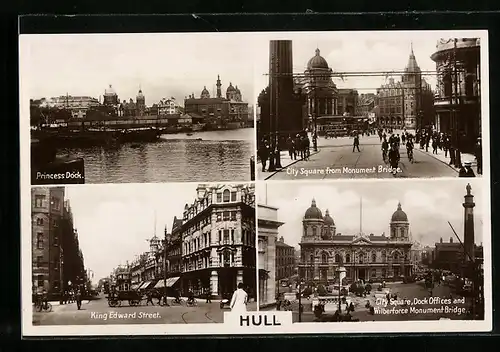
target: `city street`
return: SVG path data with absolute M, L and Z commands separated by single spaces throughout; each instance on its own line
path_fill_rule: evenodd
M 281 162 L 283 169 L 277 173 L 263 172 L 259 171 L 259 178 L 277 180 L 308 179 L 316 180 L 321 179 L 354 178 L 393 178 L 388 165 L 384 163 L 382 159 L 381 145 L 378 135 L 360 137 L 360 151 L 353 152 L 353 138 L 343 137 L 335 139 L 329 139 L 319 138 L 318 144 L 319 153 L 311 155 L 310 160 L 301 160 L 292 164 L 289 156 L 283 153 Z M 440 177 L 458 177 L 458 171 L 430 153 L 432 151 L 426 152 L 421 150 L 418 146 L 414 150 L 414 163 L 409 162 L 405 146 L 401 146 L 400 151 L 401 158 L 399 165 L 401 170 L 396 177 L 405 178 Z M 314 151 L 311 146 L 311 154 Z
M 230 311 L 228 307 L 221 309 L 217 300 L 213 300 L 212 303 L 205 303 L 205 300 L 197 299 L 198 306 L 193 307 L 187 307 L 184 305 L 164 306 L 166 307 L 156 305 L 158 299 L 154 299 L 155 306 L 145 306 L 145 300 L 142 301 L 142 305 L 135 307 L 130 307 L 126 301 L 122 302 L 122 306 L 112 308 L 108 306 L 107 300 L 102 294 L 99 299 L 90 301 L 84 301 L 80 310 L 77 309 L 76 303 L 61 305 L 54 305 L 52 312 L 33 312 L 33 325 L 96 325 L 119 324 L 188 324 L 211 323 L 223 323 L 224 312 Z M 248 310 L 256 310 L 256 302 L 250 302 L 247 307 Z M 171 298 L 168 301 L 170 305 Z
M 421 313 L 420 311 L 406 314 L 401 313 L 381 314 L 370 315 L 369 309 L 364 306 L 368 300 L 371 305 L 378 308 L 383 306 L 377 301 L 375 296 L 384 295 L 381 292 L 373 291 L 367 298 L 356 297 L 352 294 L 348 295 L 354 305 L 355 309 L 352 315 L 353 319 L 359 319 L 359 321 L 400 321 L 423 320 L 437 320 L 441 318 L 456 320 L 465 320 L 466 313 L 459 314 L 459 312 L 437 313 Z M 405 299 L 409 299 L 412 301 L 416 299 L 424 299 L 430 297 L 429 291 L 424 287 L 423 282 L 411 283 L 413 284 L 391 283 L 387 284 L 387 291 L 392 294 L 396 294 L 398 300 Z M 464 309 L 470 306 L 468 298 L 465 304 L 440 304 L 436 303 L 432 304 L 419 303 L 410 305 L 408 308 L 413 306 L 418 310 L 428 308 L 438 308 L 445 305 L 451 308 L 456 307 Z M 315 322 L 317 320 L 312 311 L 312 300 L 303 299 L 302 302 L 304 309 L 302 316 L 302 322 Z M 442 299 L 449 299 L 451 291 L 450 287 L 443 285 L 438 285 L 433 290 L 432 297 L 438 297 Z M 292 302 L 293 316 L 293 322 L 299 322 L 298 305 L 298 301 Z M 397 310 L 404 307 L 399 305 L 388 305 L 384 308 L 391 310 L 394 306 Z M 334 312 L 328 312 L 323 316 L 330 316 Z M 453 298 L 461 298 L 456 295 L 452 295 Z M 266 310 L 275 310 L 275 308 L 271 308 Z

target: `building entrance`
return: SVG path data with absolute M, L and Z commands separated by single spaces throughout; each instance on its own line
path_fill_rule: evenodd
M 366 281 L 366 270 L 364 269 L 358 269 L 358 279 L 361 280 Z

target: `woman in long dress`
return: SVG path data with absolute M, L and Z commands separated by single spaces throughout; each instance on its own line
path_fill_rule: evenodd
M 243 313 L 247 311 L 246 309 L 246 305 L 248 300 L 248 295 L 243 289 L 243 283 L 239 283 L 236 290 L 234 291 L 230 304 L 231 311 L 237 313 Z

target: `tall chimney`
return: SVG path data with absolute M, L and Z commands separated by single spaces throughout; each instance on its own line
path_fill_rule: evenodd
M 464 197 L 464 201 L 463 205 L 464 209 L 464 245 L 466 253 L 465 254 L 466 261 L 468 262 L 475 259 L 474 250 L 474 218 L 473 209 L 475 206 L 473 199 L 474 197 L 471 193 L 471 188 L 470 184 L 467 184 L 466 189 L 467 193 Z

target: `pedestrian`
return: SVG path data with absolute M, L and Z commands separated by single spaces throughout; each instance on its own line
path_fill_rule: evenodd
M 359 145 L 359 139 L 358 135 L 355 135 L 353 143 L 353 148 L 352 152 L 354 152 L 356 148 L 358 152 L 360 152 Z
M 262 167 L 262 172 L 265 172 L 267 160 L 268 160 L 270 151 L 270 148 L 268 144 L 267 140 L 263 139 L 260 144 L 259 149 L 259 157 L 261 161 Z
M 153 297 L 151 290 L 149 290 L 146 292 L 147 302 L 146 300 L 146 304 L 147 306 L 150 302 L 154 307 L 154 303 L 152 299 Z
M 294 142 L 291 136 L 289 135 L 286 142 L 287 146 L 287 147 L 289 154 L 291 160 L 296 160 L 295 155 L 295 151 Z
M 77 289 L 76 293 L 76 297 L 74 298 L 76 298 L 77 308 L 79 310 L 81 309 L 82 297 L 82 293 L 80 289 Z
M 454 165 L 455 163 L 456 156 L 455 153 L 455 148 L 453 144 L 451 143 L 450 142 L 449 150 L 450 156 L 450 160 L 449 165 Z
M 243 313 L 247 311 L 246 307 L 248 300 L 248 295 L 243 289 L 244 285 L 240 282 L 237 287 L 232 296 L 230 304 L 231 311 L 237 313 Z
M 468 161 L 464 163 L 465 167 L 466 174 L 465 177 L 476 177 L 473 171 L 472 167 L 472 163 L 469 161 Z
M 477 163 L 477 174 L 480 175 L 482 174 L 482 141 L 480 137 L 478 137 L 475 146 L 475 155 Z
M 206 303 L 212 303 L 211 300 L 212 293 L 211 292 L 211 288 L 208 286 L 206 289 Z

